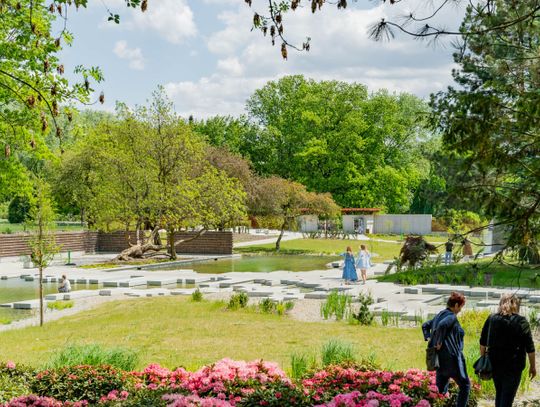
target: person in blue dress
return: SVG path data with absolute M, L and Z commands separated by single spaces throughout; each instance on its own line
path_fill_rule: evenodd
M 342 253 L 341 256 L 345 258 L 342 277 L 345 281 L 347 285 L 348 282 L 353 282 L 358 280 L 355 264 L 355 260 L 351 246 L 348 246 L 345 253 Z
M 360 268 L 362 280 L 364 285 L 366 283 L 367 275 L 367 269 L 371 267 L 371 254 L 367 249 L 365 245 L 361 245 L 360 248 L 357 258 L 356 267 Z

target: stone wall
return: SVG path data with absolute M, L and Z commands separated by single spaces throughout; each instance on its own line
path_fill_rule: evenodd
M 136 243 L 136 237 L 135 232 L 125 232 L 121 231 L 108 233 L 102 232 L 80 231 L 82 232 L 56 232 L 56 243 L 60 248 L 60 252 L 74 251 L 90 253 L 99 252 L 119 252 L 129 247 L 128 240 L 129 235 L 131 243 Z M 204 254 L 232 254 L 233 246 L 232 232 L 214 232 L 210 231 L 205 233 L 198 238 L 177 247 L 177 253 Z M 29 255 L 31 251 L 28 245 L 29 234 L 0 234 L 0 257 L 15 257 L 25 255 Z M 184 236 L 188 237 L 193 235 L 195 232 L 178 233 L 175 239 L 179 240 Z
M 59 247 L 60 252 L 74 251 L 83 252 L 95 252 L 98 236 L 98 232 L 83 231 L 85 232 L 56 232 L 56 243 Z M 0 257 L 12 257 L 28 255 L 32 252 L 28 244 L 30 234 L 0 234 Z

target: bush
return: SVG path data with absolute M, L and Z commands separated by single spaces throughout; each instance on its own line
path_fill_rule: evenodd
M 276 308 L 276 304 L 270 298 L 266 298 L 259 302 L 259 310 L 264 313 L 272 313 L 274 312 Z
M 248 301 L 248 297 L 246 293 L 236 293 L 238 294 L 234 294 L 230 297 L 229 302 L 227 306 L 228 309 L 235 310 L 241 308 L 245 308 L 247 305 Z
M 316 367 L 316 361 L 314 356 L 302 354 L 292 354 L 291 357 L 291 377 L 294 379 L 299 379 L 305 376 L 308 371 Z
M 197 302 L 201 302 L 203 299 L 203 295 L 201 291 L 200 291 L 198 287 L 192 294 L 192 301 Z
M 15 398 L 6 403 L 3 407 L 84 407 L 89 405 L 86 401 L 77 402 L 73 403 L 69 402 L 64 403 L 64 402 L 48 397 L 42 397 L 34 395 L 28 395 Z
M 528 320 L 532 331 L 535 332 L 538 328 L 540 324 L 539 317 L 539 315 L 537 309 L 533 307 L 532 306 L 529 310 L 528 315 Z
M 70 345 L 66 347 L 52 357 L 48 364 L 48 368 L 57 368 L 70 366 L 85 365 L 96 366 L 107 365 L 127 371 L 133 370 L 137 364 L 139 357 L 137 353 L 128 349 L 119 347 L 113 348 L 104 348 L 98 344 L 89 344 L 87 345 Z
M 119 371 L 110 366 L 96 366 L 80 365 L 42 371 L 35 376 L 31 383 L 31 389 L 36 395 L 52 397 L 62 401 L 74 401 L 87 400 L 90 404 L 97 403 L 102 396 L 108 395 L 111 391 L 116 390 L 120 391 L 127 390 L 132 378 L 124 372 Z
M 338 340 L 332 339 L 327 342 L 323 345 L 321 355 L 321 359 L 323 366 L 345 364 L 349 363 L 353 363 L 357 360 L 354 355 L 354 349 L 352 344 Z
M 6 402 L 15 397 L 30 393 L 30 383 L 35 372 L 30 368 L 18 365 L 16 366 L 14 362 L 0 363 L 0 403 Z
M 259 406 L 280 407 L 285 406 L 306 407 L 314 405 L 310 393 L 306 394 L 301 387 L 284 381 L 277 381 L 257 388 L 252 392 L 248 393 L 238 405 L 239 406 Z
M 8 207 L 8 221 L 11 223 L 23 223 L 26 219 L 29 213 L 30 209 L 30 202 L 28 197 L 22 196 L 16 196 L 10 203 Z
M 360 305 L 357 313 L 352 312 L 351 317 L 361 325 L 372 325 L 374 318 L 374 314 L 369 310 L 369 306 L 375 302 L 370 294 L 359 293 L 359 301 Z
M 61 310 L 71 308 L 75 305 L 73 301 L 61 301 L 59 300 L 57 301 L 47 303 L 47 308 L 53 310 Z

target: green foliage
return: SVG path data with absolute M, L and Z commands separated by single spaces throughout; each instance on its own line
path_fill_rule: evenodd
M 272 381 L 265 385 L 256 387 L 254 392 L 248 394 L 243 400 L 241 404 L 243 406 L 260 406 L 262 405 L 272 407 L 292 406 L 305 407 L 309 407 L 313 405 L 313 402 L 310 395 L 306 394 L 301 387 L 282 381 Z
M 191 294 L 192 301 L 197 302 L 201 302 L 203 299 L 203 295 L 199 288 L 198 288 Z
M 291 374 L 291 378 L 297 380 L 303 378 L 310 369 L 315 369 L 317 364 L 315 356 L 302 353 L 295 353 L 290 356 Z
M 48 302 L 47 304 L 47 308 L 53 310 L 61 310 L 71 308 L 74 306 L 74 301 L 55 301 L 53 302 Z
M 484 8 L 468 7 L 460 29 L 462 33 L 473 31 L 482 34 L 469 36 L 454 55 L 454 60 L 460 67 L 452 72 L 456 85 L 432 97 L 433 123 L 442 134 L 444 148 L 453 164 L 448 173 L 452 197 L 461 204 L 503 224 L 508 240 L 508 246 L 516 249 L 519 254 L 522 248 L 535 255 L 531 258 L 522 258 L 523 262 L 534 260 L 540 261 L 538 254 L 540 230 L 540 199 L 537 193 L 540 189 L 540 161 L 538 157 L 538 132 L 540 127 L 539 96 L 537 90 L 540 86 L 540 77 L 530 72 L 539 72 L 540 62 L 536 56 L 540 48 L 540 29 L 537 23 L 537 12 L 531 13 L 538 5 L 536 0 L 524 0 L 517 2 L 494 1 L 492 7 Z M 502 23 L 514 19 L 514 24 Z
M 264 298 L 259 304 L 259 308 L 261 312 L 266 313 L 272 313 L 276 310 L 276 305 L 274 301 L 273 301 L 269 298 Z
M 330 192 L 338 204 L 347 207 L 360 207 L 379 206 L 391 211 L 406 211 L 410 206 L 414 191 L 429 170 L 429 161 L 423 157 L 420 147 L 429 136 L 424 118 L 427 108 L 422 101 L 409 94 L 392 95 L 385 90 L 369 94 L 365 86 L 337 81 L 314 81 L 297 75 L 284 77 L 277 81 L 272 81 L 256 91 L 247 102 L 247 108 L 250 119 L 262 128 L 258 131 L 246 132 L 242 144 L 246 146 L 242 153 L 250 158 L 257 172 L 267 175 L 273 174 L 305 184 L 310 191 Z
M 341 320 L 345 317 L 351 303 L 351 297 L 347 294 L 339 293 L 338 290 L 332 290 L 325 301 L 321 305 L 320 309 L 321 315 L 325 319 L 331 319 L 334 315 L 336 320 Z
M 382 326 L 387 327 L 390 321 L 390 313 L 387 308 L 386 310 L 382 310 L 381 315 L 381 322 Z
M 322 346 L 321 353 L 321 362 L 324 367 L 331 365 L 337 365 L 350 363 L 354 363 L 356 359 L 354 355 L 355 354 L 353 345 L 347 342 L 336 339 L 332 339 L 327 342 Z
M 30 211 L 30 201 L 28 197 L 24 196 L 17 196 L 9 203 L 8 210 L 8 214 L 7 218 L 10 223 L 22 223 L 26 221 Z
M 31 382 L 31 391 L 37 395 L 52 397 L 62 401 L 71 401 L 86 400 L 91 404 L 97 403 L 101 397 L 107 395 L 110 391 L 115 390 L 121 391 L 129 388 L 130 379 L 126 374 L 106 365 L 100 366 L 72 366 L 46 370 L 38 373 Z
M 18 365 L 15 367 L 7 367 L 7 363 L 2 363 L 0 366 L 0 403 L 4 403 L 16 397 L 31 393 L 30 382 L 35 372 L 31 369 L 27 367 Z
M 243 293 L 237 293 L 232 295 L 229 300 L 227 307 L 228 309 L 232 310 L 236 310 L 238 309 L 247 307 L 248 302 L 248 298 L 247 294 L 242 292 Z
M 373 324 L 374 316 L 373 312 L 369 310 L 369 306 L 373 304 L 374 302 L 373 298 L 370 293 L 366 294 L 361 292 L 359 295 L 359 307 L 357 312 L 351 312 L 351 317 L 361 325 L 369 325 Z
M 538 330 L 538 328 L 540 325 L 539 317 L 539 313 L 537 309 L 533 307 L 530 307 L 529 310 L 527 317 L 532 331 L 534 332 Z
M 88 344 L 86 345 L 68 345 L 62 349 L 51 358 L 47 365 L 53 369 L 72 366 L 83 365 L 97 366 L 106 365 L 119 369 L 127 371 L 133 370 L 137 364 L 140 356 L 135 352 L 126 348 L 119 347 L 109 348 L 105 348 L 98 344 Z

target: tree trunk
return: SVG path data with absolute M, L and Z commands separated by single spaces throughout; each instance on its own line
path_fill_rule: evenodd
M 285 220 L 282 225 L 280 232 L 280 234 L 277 239 L 275 248 L 278 253 L 280 250 L 280 243 L 282 238 L 284 234 L 284 231 L 287 224 L 287 220 Z
M 40 310 L 40 326 L 43 326 L 44 320 L 44 314 L 43 293 L 43 268 L 40 264 L 39 271 L 39 290 Z
M 167 234 L 168 232 L 168 240 L 169 252 L 171 260 L 177 260 L 175 238 L 174 233 L 174 229 L 168 229 Z

